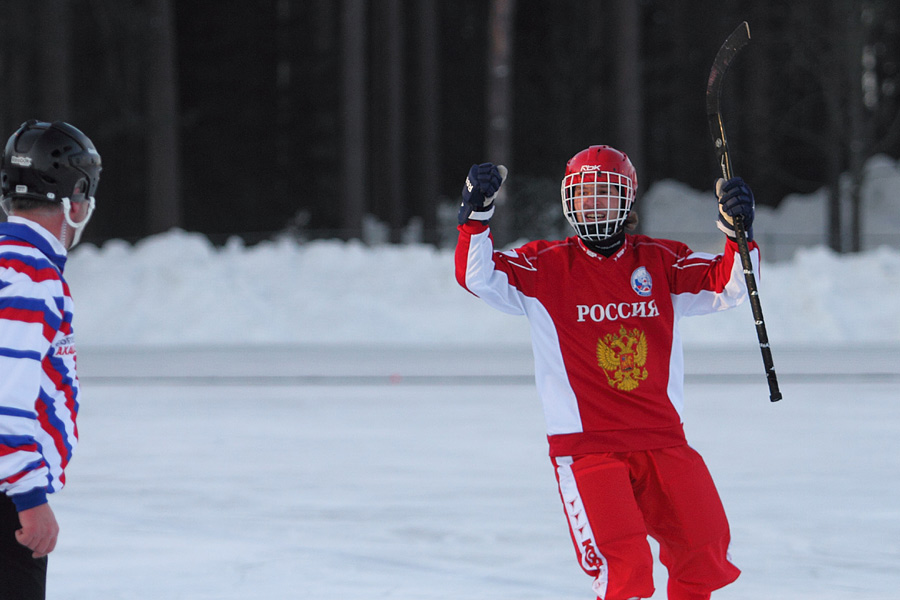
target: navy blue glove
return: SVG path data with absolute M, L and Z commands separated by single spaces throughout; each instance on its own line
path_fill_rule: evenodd
M 716 193 L 718 197 L 718 218 L 717 227 L 732 239 L 736 239 L 736 233 L 733 218 L 741 215 L 748 242 L 753 239 L 753 231 L 752 227 L 755 211 L 755 206 L 753 194 L 749 186 L 739 176 L 728 180 L 719 179 L 716 184 Z
M 462 191 L 462 202 L 458 215 L 458 223 L 463 224 L 470 218 L 483 221 L 489 220 L 494 211 L 493 202 L 501 186 L 507 175 L 507 168 L 501 165 L 496 166 L 491 163 L 484 163 L 479 165 L 473 165 L 470 169 Z

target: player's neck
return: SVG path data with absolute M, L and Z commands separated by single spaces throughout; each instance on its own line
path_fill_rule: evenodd
M 608 258 L 621 248 L 625 239 L 624 229 L 607 238 L 597 241 L 587 240 L 581 239 L 585 246 L 594 252 Z

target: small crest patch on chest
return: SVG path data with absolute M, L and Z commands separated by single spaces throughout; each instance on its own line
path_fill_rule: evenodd
M 643 265 L 634 270 L 630 277 L 630 281 L 633 289 L 640 297 L 648 297 L 652 292 L 652 278 L 648 271 Z

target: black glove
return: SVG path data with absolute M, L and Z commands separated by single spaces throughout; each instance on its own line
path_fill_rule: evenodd
M 743 220 L 743 224 L 748 242 L 753 239 L 753 231 L 752 226 L 755 210 L 754 196 L 749 186 L 738 176 L 728 180 L 719 179 L 716 184 L 716 193 L 718 197 L 718 218 L 717 227 L 732 239 L 736 239 L 736 232 L 734 226 L 734 217 L 741 216 Z
M 491 163 L 484 163 L 479 165 L 473 165 L 470 169 L 462 191 L 462 202 L 458 215 L 458 223 L 463 224 L 470 218 L 485 221 L 489 220 L 494 211 L 493 202 L 508 172 L 505 166 L 496 166 Z

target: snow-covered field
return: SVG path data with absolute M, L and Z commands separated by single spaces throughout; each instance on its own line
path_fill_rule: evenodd
M 528 347 L 284 346 L 267 349 L 240 347 L 211 349 L 85 349 L 79 356 L 85 391 L 80 423 L 81 445 L 68 471 L 69 486 L 52 500 L 63 531 L 50 563 L 49 597 L 59 600 L 93 598 L 133 600 L 243 600 L 247 598 L 446 600 L 589 600 L 590 580 L 577 566 L 546 450 L 541 409 L 530 377 L 531 359 Z M 783 401 L 770 404 L 756 351 L 693 350 L 687 353 L 687 431 L 692 444 L 703 454 L 719 486 L 732 525 L 734 561 L 744 570 L 737 582 L 713 596 L 718 600 L 895 600 L 900 589 L 900 407 L 897 402 L 900 365 L 885 347 L 857 347 L 778 352 Z M 665 598 L 665 572 L 658 568 L 656 600 Z
M 546 452 L 542 415 L 533 385 L 526 323 L 490 310 L 455 285 L 451 252 L 422 245 L 376 246 L 327 240 L 300 244 L 286 239 L 245 247 L 236 240 L 217 250 L 200 235 L 174 231 L 131 245 L 119 241 L 76 249 L 66 272 L 75 300 L 80 372 L 84 390 L 80 421 L 81 443 L 68 471 L 68 487 L 52 501 L 63 530 L 50 564 L 49 598 L 105 600 L 291 598 L 335 600 L 358 598 L 500 600 L 504 599 L 590 599 L 590 580 L 577 568 Z M 900 251 L 878 246 L 856 256 L 837 256 L 817 244 L 766 262 L 766 232 L 807 234 L 824 212 L 820 198 L 796 198 L 776 211 L 760 211 L 755 230 L 764 247 L 760 291 L 784 401 L 770 404 L 749 307 L 683 322 L 687 347 L 687 433 L 713 470 L 732 523 L 734 559 L 745 572 L 736 583 L 713 596 L 718 600 L 893 600 L 900 597 L 900 309 Z M 668 183 L 648 192 L 643 217 L 648 233 L 687 237 L 689 231 L 713 227 L 709 197 Z M 866 204 L 870 232 L 884 239 L 900 229 L 900 185 L 895 162 L 879 160 Z M 656 599 L 665 598 L 665 573 L 659 570 Z

